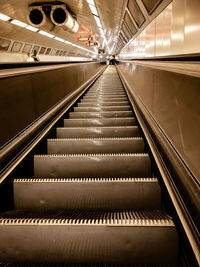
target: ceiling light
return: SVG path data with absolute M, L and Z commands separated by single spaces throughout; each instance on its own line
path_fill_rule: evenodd
M 88 0 L 86 1 L 90 4 L 88 5 L 92 5 L 95 6 L 95 4 L 93 0 Z
M 10 17 L 1 13 L 0 14 L 0 20 L 7 21 L 11 19 Z
M 18 20 L 15 19 L 11 21 L 11 23 L 21 27 L 24 28 L 28 26 L 28 25 Z
M 63 42 L 70 45 L 72 44 L 72 43 L 68 41 Z
M 95 19 L 98 27 L 101 28 L 102 28 L 101 22 L 99 18 L 100 17 L 94 16 Z
M 104 37 L 104 30 L 101 28 L 99 28 L 99 30 L 102 36 L 103 35 Z
M 44 31 L 40 30 L 38 33 L 45 36 L 50 38 L 54 38 L 55 36 Z
M 54 38 L 54 39 L 61 42 L 65 42 L 65 40 L 61 38 L 57 37 Z
M 38 31 L 38 29 L 29 25 L 25 28 L 31 31 L 36 32 Z
M 89 5 L 90 8 L 92 13 L 93 14 L 97 16 L 98 16 L 98 13 L 96 7 L 92 5 Z

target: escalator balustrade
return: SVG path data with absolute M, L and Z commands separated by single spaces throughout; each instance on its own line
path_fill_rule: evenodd
M 149 265 L 164 264 L 170 265 L 177 264 L 178 258 L 178 236 L 172 218 L 161 209 L 161 191 L 158 180 L 153 176 L 151 160 L 145 149 L 145 145 L 125 91 L 114 66 L 108 67 L 105 72 L 80 100 L 68 118 L 64 118 L 63 126 L 56 129 L 57 139 L 47 139 L 47 155 L 34 155 L 34 178 L 13 178 L 13 194 L 15 210 L 10 211 L 0 214 L 0 259 L 9 262 L 34 263 L 37 267 L 40 263 L 99 264 L 115 264 L 124 265 L 145 264 Z

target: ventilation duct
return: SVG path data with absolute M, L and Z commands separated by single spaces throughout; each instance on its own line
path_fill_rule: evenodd
M 47 23 L 46 22 L 47 18 L 41 6 L 35 6 L 33 7 L 29 7 L 29 11 L 28 20 L 31 25 L 35 27 L 40 27 Z
M 72 16 L 66 8 L 65 6 L 60 6 L 61 5 L 57 6 L 52 6 L 51 12 L 50 15 L 51 20 L 56 26 L 60 26 L 61 27 L 65 30 L 70 31 L 74 33 L 76 33 L 77 32 L 79 28 L 79 24 L 77 22 Z

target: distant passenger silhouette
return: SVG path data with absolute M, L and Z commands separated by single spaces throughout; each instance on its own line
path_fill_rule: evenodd
M 38 57 L 37 52 L 38 51 L 34 50 L 32 57 L 33 58 L 35 62 L 39 62 L 40 60 L 39 55 Z

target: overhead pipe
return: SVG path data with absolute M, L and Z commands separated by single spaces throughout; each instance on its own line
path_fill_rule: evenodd
M 79 26 L 78 22 L 74 19 L 70 13 L 66 8 L 64 5 L 56 5 L 52 7 L 50 15 L 51 20 L 53 23 L 55 25 L 63 28 L 64 30 L 69 31 L 73 33 L 75 33 L 78 31 L 79 27 Z

